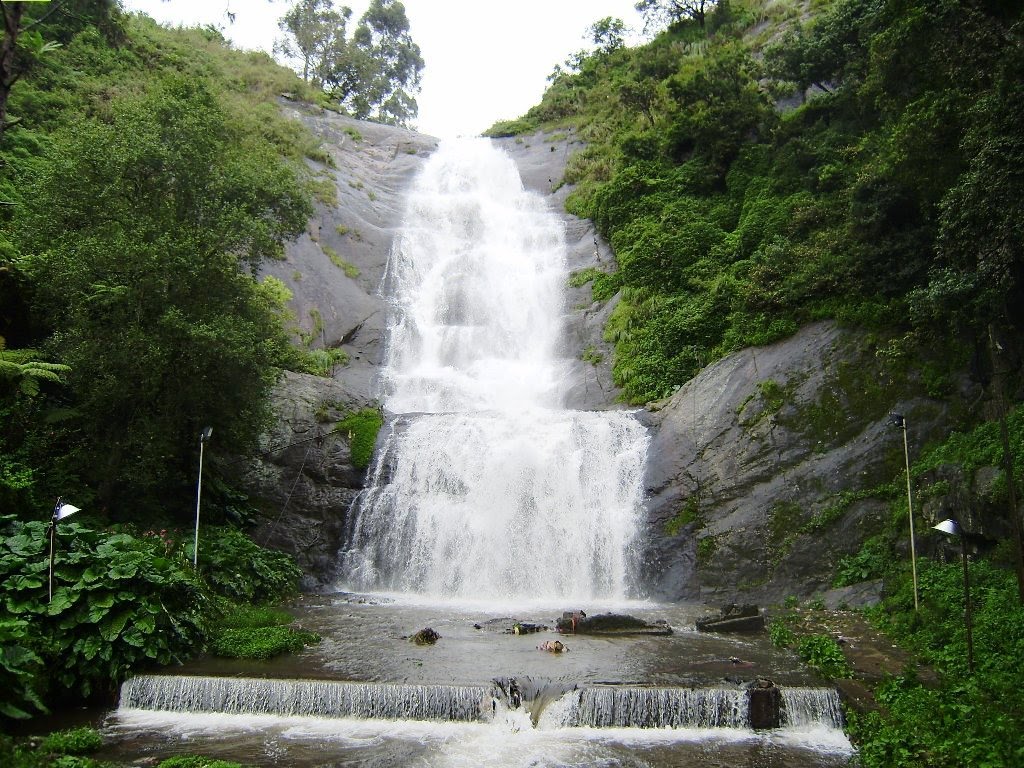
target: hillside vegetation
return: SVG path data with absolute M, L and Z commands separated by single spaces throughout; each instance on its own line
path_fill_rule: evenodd
M 23 13 L 13 61 L 3 63 L 3 85 L 10 88 L 0 132 L 0 535 L 0 722 L 91 697 L 109 697 L 131 671 L 187 658 L 209 646 L 231 655 L 280 652 L 312 639 L 288 628 L 260 629 L 283 619 L 259 615 L 246 627 L 221 625 L 251 603 L 274 602 L 297 588 L 300 573 L 290 557 L 262 549 L 239 531 L 253 513 L 246 500 L 218 477 L 217 455 L 245 455 L 272 418 L 268 397 L 283 368 L 309 370 L 314 360 L 291 343 L 281 281 L 256 279 L 261 262 L 282 256 L 285 242 L 305 229 L 318 183 L 307 161 L 328 159 L 298 122 L 284 118 L 278 100 L 283 92 L 315 103 L 324 96 L 263 54 L 234 52 L 213 29 L 167 30 L 147 18 L 126 15 L 110 0 L 73 0 L 52 4 L 2 3 L 0 11 Z M 191 527 L 200 432 L 212 425 L 203 490 L 203 525 L 196 570 Z M 58 526 L 51 598 L 47 519 L 59 494 L 83 510 Z M 0 743 L 0 762 L 8 761 L 7 743 Z
M 543 100 L 520 120 L 492 127 L 494 136 L 573 124 L 588 147 L 573 157 L 564 181 L 577 185 L 567 207 L 593 220 L 615 248 L 618 271 L 577 275 L 577 282 L 592 280 L 595 300 L 623 292 L 606 334 L 616 343 L 615 376 L 630 403 L 663 398 L 708 363 L 732 350 L 779 339 L 811 319 L 829 317 L 891 333 L 895 352 L 938 348 L 946 358 L 953 344 L 958 363 L 985 342 L 989 322 L 1018 326 L 1022 232 L 1021 162 L 1024 150 L 1024 102 L 1021 13 L 1017 4 L 992 0 L 783 2 L 721 0 L 709 13 L 704 27 L 684 18 L 640 48 L 625 48 L 607 26 L 595 25 L 596 52 L 577 55 L 556 70 Z
M 625 48 L 618 21 L 604 18 L 592 27 L 595 50 L 576 54 L 555 70 L 541 102 L 518 120 L 493 126 L 492 136 L 572 131 L 586 143 L 568 164 L 569 212 L 592 219 L 614 248 L 617 269 L 573 274 L 575 285 L 591 284 L 595 302 L 617 301 L 604 333 L 615 349 L 613 374 L 628 403 L 640 404 L 664 398 L 713 361 L 739 348 L 780 340 L 810 321 L 827 318 L 871 334 L 879 373 L 913 377 L 934 400 L 958 398 L 953 382 L 967 374 L 981 385 L 996 417 L 1019 398 L 1024 252 L 1024 10 L 1019 3 L 996 0 L 724 0 L 706 2 L 643 0 L 637 7 L 665 12 L 670 22 L 645 46 Z M 851 477 L 847 497 L 885 500 L 892 513 L 857 554 L 838 564 L 835 586 L 884 578 L 886 599 L 872 618 L 941 675 L 939 685 L 924 685 L 911 670 L 876 688 L 882 711 L 855 717 L 851 723 L 864 766 L 1024 765 L 1024 744 L 1015 725 L 1024 717 L 1019 637 L 1024 636 L 1024 587 L 1013 574 L 1021 559 L 1007 507 L 1020 517 L 1007 468 L 1021 477 L 1024 431 L 1020 408 L 1011 410 L 1004 435 L 995 421 L 980 422 L 977 404 L 956 403 L 949 411 L 966 419 L 944 443 L 927 447 L 910 473 L 919 502 L 993 524 L 1002 540 L 982 555 L 972 552 L 975 670 L 968 669 L 960 563 L 921 561 L 920 612 L 914 606 L 907 544 L 905 479 L 901 473 L 877 488 L 861 489 Z M 843 656 L 831 637 L 789 641 L 814 663 Z M 952 478 L 972 477 L 982 468 L 998 468 L 994 481 L 975 498 Z M 919 507 L 915 511 L 919 535 L 935 537 Z

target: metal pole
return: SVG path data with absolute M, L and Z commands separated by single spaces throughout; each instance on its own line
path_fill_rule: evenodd
M 902 425 L 905 453 L 906 475 L 907 492 L 910 538 L 910 546 L 912 565 L 912 570 L 914 597 L 914 606 L 916 612 L 919 608 L 918 583 L 916 567 L 916 554 L 913 513 L 909 455 L 906 420 L 902 418 Z
M 969 582 L 967 549 L 965 532 L 961 529 L 960 533 L 963 573 L 965 604 L 965 619 L 968 662 L 969 673 L 973 674 L 974 669 L 972 625 L 972 611 Z
M 202 476 L 203 454 L 205 440 L 201 434 L 200 441 L 199 474 L 198 478 L 197 489 L 196 514 L 195 523 L 194 554 L 194 568 L 197 569 L 198 565 L 198 551 L 199 529 Z
M 53 584 L 53 575 L 55 555 L 55 537 L 56 521 L 51 520 L 50 529 L 50 542 L 49 565 L 49 595 L 48 602 L 52 602 Z

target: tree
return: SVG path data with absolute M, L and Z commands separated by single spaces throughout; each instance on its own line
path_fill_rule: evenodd
M 355 69 L 360 74 L 358 86 L 340 98 L 342 103 L 351 108 L 355 117 L 362 119 L 371 119 L 388 124 L 407 126 L 419 111 L 414 95 L 419 90 L 421 75 L 424 65 L 419 46 L 411 39 L 409 22 L 403 4 L 397 0 L 373 0 L 360 21 L 352 41 L 361 54 L 361 60 Z
M 707 15 L 715 5 L 716 0 L 637 0 L 635 8 L 645 20 L 645 29 L 649 29 L 674 25 L 689 19 L 696 22 L 700 28 L 704 29 Z
M 53 136 L 45 167 L 25 195 L 14 224 L 24 235 L 21 252 L 30 254 L 28 270 L 37 287 L 32 306 L 38 322 L 53 330 L 45 350 L 72 369 L 67 375 L 74 416 L 50 450 L 65 473 L 78 475 L 97 491 L 99 504 L 121 511 L 154 500 L 183 512 L 193 474 L 193 450 L 202 425 L 214 424 L 225 445 L 242 454 L 253 443 L 268 419 L 268 396 L 289 343 L 271 301 L 250 274 L 259 261 L 282 253 L 282 241 L 301 232 L 312 209 L 295 168 L 284 163 L 266 139 L 234 122 L 201 82 L 175 75 L 161 81 L 142 97 L 124 97 L 113 104 L 107 119 L 83 119 Z
M 626 28 L 623 20 L 609 16 L 595 22 L 588 28 L 588 32 L 594 45 L 598 46 L 598 50 L 604 53 L 609 54 L 623 47 Z
M 336 11 L 332 0 L 301 0 L 280 20 L 280 28 L 289 35 L 275 45 L 275 51 L 302 62 L 303 79 L 322 87 L 354 117 L 407 127 L 419 111 L 414 95 L 420 88 L 420 77 L 424 64 L 419 48 L 412 39 L 404 5 L 396 0 L 373 0 L 350 39 L 345 39 L 352 10 L 346 6 Z
M 305 81 L 321 87 L 337 78 L 340 69 L 344 69 L 348 53 L 347 25 L 352 13 L 351 9 L 343 6 L 339 11 L 334 9 L 332 0 L 301 0 L 286 13 L 279 23 L 280 29 L 288 35 L 275 43 L 274 50 L 288 58 L 300 60 L 302 64 L 302 76 Z

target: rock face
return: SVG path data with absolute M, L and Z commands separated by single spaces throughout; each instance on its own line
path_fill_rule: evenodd
M 385 349 L 386 301 L 380 292 L 392 243 L 403 218 L 405 190 L 439 143 L 436 139 L 398 128 L 359 121 L 286 101 L 282 107 L 321 139 L 325 162 L 309 162 L 324 188 L 305 234 L 287 246 L 284 260 L 266 265 L 264 273 L 280 279 L 292 291 L 297 341 L 312 349 L 335 348 L 347 352 L 349 363 L 338 365 L 330 379 L 288 372 L 277 387 L 274 404 L 279 419 L 255 460 L 234 465 L 236 480 L 263 513 L 254 537 L 259 542 L 294 555 L 304 573 L 304 588 L 318 589 L 334 581 L 337 556 L 343 540 L 348 510 L 365 483 L 365 471 L 352 465 L 347 434 L 332 432 L 334 425 L 348 413 L 378 406 L 377 380 Z M 551 208 L 565 223 L 571 270 L 612 263 L 611 251 L 597 239 L 591 224 L 563 213 L 568 190 L 559 187 L 567 157 L 577 145 L 570 135 L 555 137 L 539 134 L 524 140 L 499 141 L 520 167 L 525 186 L 547 197 Z M 565 319 L 568 332 L 562 354 L 573 361 L 567 406 L 582 409 L 614 407 L 616 392 L 610 381 L 611 353 L 601 338 L 604 319 L 611 308 L 592 304 L 589 286 L 569 290 Z
M 263 513 L 253 537 L 260 543 L 293 554 L 304 573 L 303 588 L 315 590 L 332 582 L 347 512 L 365 482 L 365 470 L 352 465 L 348 434 L 331 431 L 337 422 L 350 413 L 377 406 L 376 378 L 383 359 L 386 306 L 380 288 L 394 235 L 402 219 L 404 190 L 438 143 L 435 139 L 398 128 L 356 121 L 316 109 L 286 103 L 283 107 L 321 139 L 326 162 L 311 163 L 324 188 L 306 232 L 287 246 L 284 260 L 267 264 L 263 272 L 281 279 L 295 295 L 289 306 L 295 315 L 297 339 L 310 348 L 338 348 L 347 352 L 349 363 L 337 366 L 331 378 L 285 373 L 273 397 L 279 423 L 264 438 L 260 455 L 237 470 L 239 483 Z
M 648 501 L 642 542 L 641 587 L 654 599 L 774 603 L 789 595 L 808 596 L 826 590 L 839 557 L 857 552 L 865 538 L 880 529 L 886 505 L 854 493 L 892 480 L 903 468 L 902 435 L 887 422 L 891 409 L 907 414 L 912 446 L 943 435 L 947 407 L 920 395 L 907 374 L 884 374 L 871 339 L 817 322 L 777 345 L 741 351 L 713 364 L 669 398 L 637 414 L 652 435 L 646 478 Z M 241 483 L 265 513 L 256 539 L 295 554 L 306 575 L 307 589 L 331 583 L 349 507 L 365 482 L 365 471 L 352 466 L 347 436 L 330 431 L 347 412 L 378 407 L 375 385 L 384 354 L 385 306 L 380 289 L 393 238 L 403 216 L 403 193 L 438 141 L 397 128 L 356 121 L 288 103 L 284 106 L 323 140 L 325 163 L 313 167 L 322 177 L 325 193 L 306 234 L 288 247 L 285 259 L 265 268 L 294 291 L 293 307 L 303 344 L 343 349 L 351 359 L 329 379 L 288 374 L 275 395 L 281 422 L 265 439 L 263 454 L 240 471 Z M 563 213 L 569 188 L 561 184 L 567 158 L 582 145 L 572 134 L 539 134 L 496 140 L 518 164 L 525 186 L 544 196 L 564 222 L 571 269 L 614 269 L 614 256 L 590 223 Z M 567 289 L 563 357 L 573 361 L 565 406 L 576 409 L 620 408 L 611 375 L 612 350 L 601 333 L 616 300 L 594 303 L 589 285 Z M 960 400 L 976 402 L 978 393 L 960 383 Z
M 779 602 L 788 595 L 808 596 L 827 589 L 839 558 L 857 552 L 865 538 L 880 531 L 888 506 L 871 499 L 858 500 L 855 491 L 873 488 L 899 474 L 904 464 L 902 433 L 889 422 L 890 410 L 908 414 L 910 444 L 919 446 L 944 434 L 947 406 L 918 395 L 909 375 L 883 374 L 871 339 L 823 322 L 807 326 L 791 338 L 768 347 L 743 350 L 713 364 L 644 416 L 652 432 L 646 479 L 649 497 L 643 579 L 656 598 L 713 602 Z M 977 396 L 966 382 L 960 384 L 964 401 Z
M 331 379 L 286 372 L 275 393 L 274 404 L 279 420 L 271 432 L 263 436 L 259 456 L 235 466 L 238 483 L 250 496 L 261 513 L 253 538 L 260 544 L 292 554 L 303 571 L 303 589 L 317 589 L 330 579 L 343 531 L 344 514 L 362 487 L 365 471 L 352 465 L 350 448 L 346 435 L 332 431 L 333 424 L 346 413 L 366 407 L 368 403 L 361 394 L 354 394 L 341 383 Z

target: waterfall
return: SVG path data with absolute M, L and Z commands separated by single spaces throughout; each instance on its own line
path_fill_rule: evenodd
M 748 691 L 738 688 L 675 688 L 607 686 L 581 689 L 565 695 L 560 702 L 552 706 L 541 722 L 549 727 L 556 725 L 566 727 L 588 726 L 593 727 L 684 728 L 743 728 L 749 725 L 749 712 Z
M 513 160 L 485 140 L 464 140 L 443 144 L 426 165 L 409 193 L 403 227 L 390 256 L 385 284 L 391 303 L 387 357 L 383 374 L 384 404 L 391 415 L 366 490 L 355 504 L 343 564 L 349 589 L 398 591 L 440 598 L 562 600 L 625 599 L 629 587 L 642 498 L 642 479 L 648 439 L 645 430 L 626 412 L 575 412 L 562 407 L 569 361 L 558 356 L 564 323 L 565 249 L 563 224 L 539 196 L 524 189 Z
M 802 727 L 821 724 L 838 729 L 842 728 L 844 719 L 838 693 L 833 688 L 783 687 L 781 691 L 782 695 L 782 712 L 784 724 L 793 727 Z
M 444 721 L 476 721 L 486 719 L 492 713 L 493 686 L 457 686 L 359 683 L 331 681 L 155 675 L 130 678 L 121 687 L 120 708 L 186 712 L 218 712 L 228 714 L 248 714 L 375 719 L 406 719 Z

